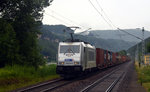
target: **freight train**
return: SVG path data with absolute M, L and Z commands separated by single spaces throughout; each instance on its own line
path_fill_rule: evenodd
M 105 50 L 100 48 L 96 48 L 90 44 L 86 42 L 80 41 L 70 41 L 66 42 L 61 42 L 59 43 L 58 52 L 58 59 L 56 71 L 57 73 L 58 74 L 63 77 L 74 76 L 79 75 L 83 73 L 87 73 L 92 71 L 92 70 L 108 68 L 108 67 L 117 65 L 118 64 L 129 61 L 131 59 L 127 56 L 123 56 L 118 53 L 115 53 L 111 51 Z

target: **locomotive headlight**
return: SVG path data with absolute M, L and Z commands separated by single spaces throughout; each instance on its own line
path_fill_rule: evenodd
M 75 65 L 79 65 L 79 62 L 74 62 Z
M 59 62 L 60 65 L 64 65 L 64 62 Z

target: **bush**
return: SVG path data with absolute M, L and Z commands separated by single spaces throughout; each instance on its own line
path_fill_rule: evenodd
M 3 91 L 8 91 L 13 90 L 17 88 L 33 84 L 39 82 L 52 79 L 60 77 L 56 74 L 56 65 L 42 66 L 40 68 L 36 69 L 33 67 L 24 66 L 14 65 L 15 66 L 10 67 L 12 66 L 7 66 L 5 67 L 0 69 L 0 92 Z
M 147 91 L 150 92 L 150 66 L 141 66 L 140 69 L 137 65 L 136 68 L 136 70 L 138 74 L 138 80 L 142 85 L 145 89 L 146 88 Z

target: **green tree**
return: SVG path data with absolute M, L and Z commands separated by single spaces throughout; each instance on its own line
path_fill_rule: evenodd
M 11 65 L 17 61 L 19 60 L 18 57 L 18 52 L 19 46 L 17 45 L 17 41 L 15 37 L 16 37 L 16 35 L 11 25 L 2 19 L 0 19 L 0 67 L 6 66 L 4 65 L 7 64 Z
M 147 52 L 150 53 L 150 41 L 147 46 Z
M 118 53 L 122 55 L 127 55 L 127 54 L 126 50 L 123 50 Z
M 17 63 L 21 64 L 25 64 L 30 65 L 37 67 L 42 64 L 44 64 L 44 61 L 40 53 L 39 46 L 38 48 L 37 41 L 37 35 L 40 34 L 40 25 L 42 24 L 43 14 L 44 11 L 43 8 L 49 6 L 50 4 L 53 0 L 1 0 L 0 3 L 0 12 L 1 18 L 2 18 L 12 25 L 13 28 L 16 34 L 16 40 L 18 40 L 19 48 L 20 61 Z

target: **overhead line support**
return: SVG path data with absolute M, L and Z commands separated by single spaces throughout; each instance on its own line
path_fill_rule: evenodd
M 138 39 L 143 40 L 143 39 L 130 33 L 126 32 L 126 31 L 119 28 L 117 28 L 117 29 L 126 33 L 137 38 Z

